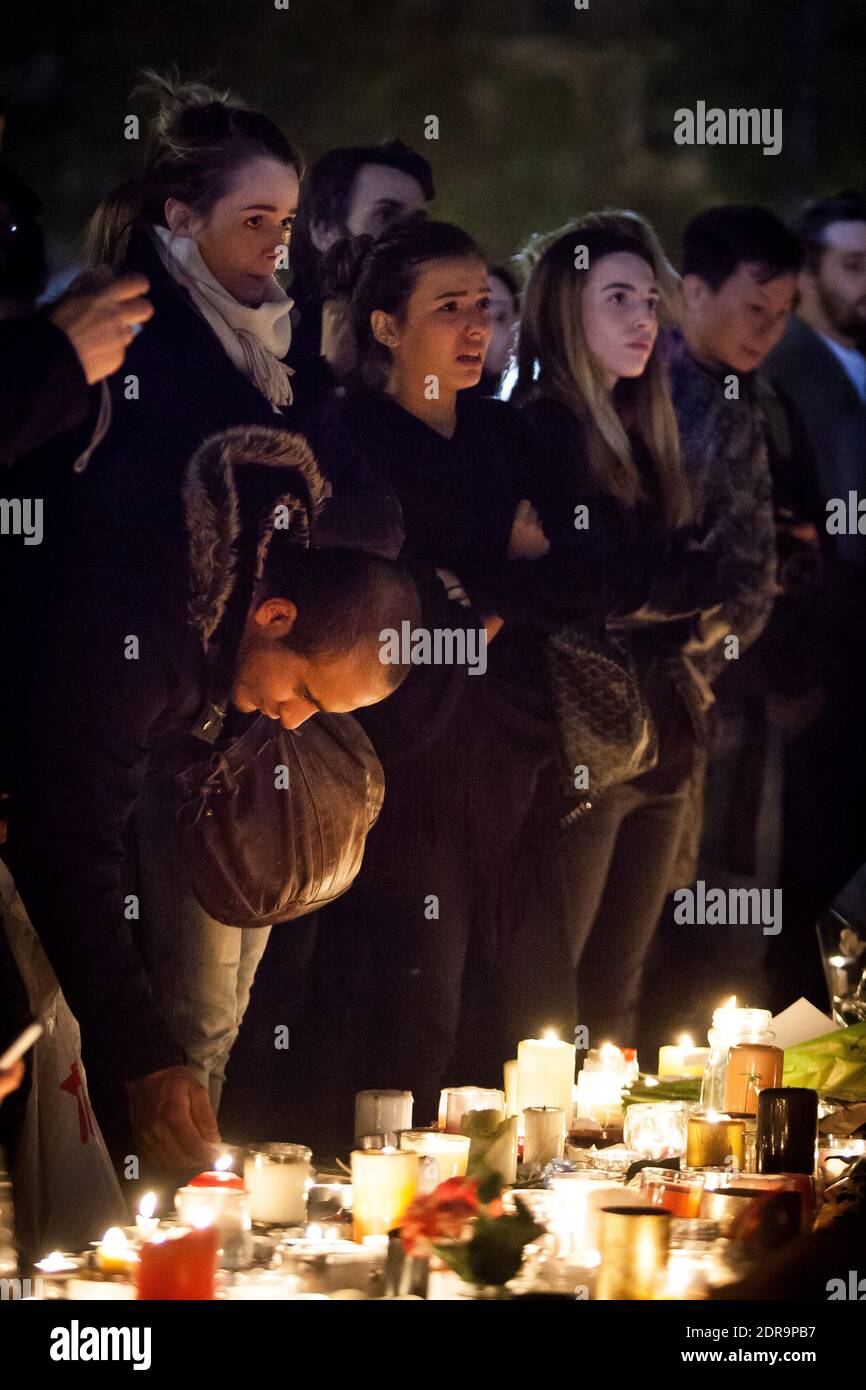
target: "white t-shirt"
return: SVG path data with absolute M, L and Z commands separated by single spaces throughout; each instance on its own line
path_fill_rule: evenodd
M 866 401 L 866 357 L 856 348 L 847 348 L 828 336 L 820 334 L 821 338 L 834 354 L 844 369 L 861 399 Z

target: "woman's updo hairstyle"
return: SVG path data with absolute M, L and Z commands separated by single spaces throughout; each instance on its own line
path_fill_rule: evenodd
M 165 226 L 164 205 L 169 197 L 189 205 L 198 216 L 207 218 L 218 201 L 227 193 L 238 171 L 254 158 L 270 158 L 295 169 L 300 179 L 304 173 L 301 155 L 269 118 L 245 107 L 231 91 L 220 92 L 202 83 L 181 83 L 179 79 L 144 70 L 145 81 L 131 95 L 156 101 L 156 112 L 150 128 L 142 174 L 122 184 L 102 202 L 90 222 L 87 233 L 87 253 L 90 264 L 122 268 L 132 227 L 148 223 Z
M 322 261 L 321 280 L 323 299 L 348 299 L 351 309 L 351 321 L 358 352 L 358 372 L 365 384 L 379 389 L 384 385 L 391 363 L 391 352 L 373 336 L 371 314 L 377 310 L 390 314 L 398 323 L 402 321 L 423 266 L 439 259 L 473 258 L 485 263 L 485 256 L 469 234 L 453 224 L 431 220 L 422 212 L 392 224 L 378 239 L 367 235 L 341 239 L 328 250 Z

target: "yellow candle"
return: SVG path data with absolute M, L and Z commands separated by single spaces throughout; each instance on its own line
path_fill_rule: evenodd
M 743 1168 L 745 1163 L 745 1144 L 746 1122 L 741 1119 L 733 1119 L 730 1115 L 709 1111 L 690 1115 L 688 1122 L 687 1155 L 686 1160 L 688 1167 L 726 1167 L 732 1157 L 737 1168 Z
M 448 1179 L 466 1174 L 470 1144 L 469 1135 L 457 1135 L 428 1130 L 407 1130 L 400 1133 L 400 1150 L 435 1158 L 438 1168 L 440 1182 Z
M 400 1224 L 400 1220 L 415 1196 L 418 1179 L 418 1154 L 389 1148 L 376 1150 L 354 1150 L 351 1155 L 353 1198 L 354 1241 L 360 1242 L 367 1236 L 387 1236 L 389 1232 Z
M 122 1228 L 114 1227 L 107 1230 L 97 1250 L 97 1264 L 102 1273 L 128 1273 L 136 1257 Z
M 706 1047 L 695 1047 L 689 1034 L 682 1034 L 676 1044 L 662 1046 L 659 1051 L 658 1077 L 673 1076 L 698 1078 L 702 1077 L 708 1061 L 710 1048 Z
M 553 1107 L 562 1109 L 568 1129 L 572 1114 L 572 1090 L 575 1074 L 575 1046 L 558 1039 L 553 1032 L 547 1032 L 543 1038 L 523 1040 L 518 1045 L 518 1109 L 520 1113 L 531 1107 Z

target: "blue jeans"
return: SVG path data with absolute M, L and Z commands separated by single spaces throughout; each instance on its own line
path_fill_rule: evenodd
M 218 1111 L 228 1060 L 247 1007 L 255 974 L 267 944 L 270 928 L 243 929 L 221 924 L 207 914 L 194 895 L 185 869 L 175 813 L 177 800 L 173 772 L 149 773 L 133 814 L 131 827 L 140 917 L 135 927 L 137 943 L 152 985 L 155 1000 L 164 1015 L 174 1041 L 187 1052 L 187 1064 L 209 1091 L 214 1113 Z

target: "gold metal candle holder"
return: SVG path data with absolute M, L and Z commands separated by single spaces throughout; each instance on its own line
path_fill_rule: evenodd
M 657 1207 L 647 1206 L 604 1207 L 600 1214 L 600 1244 L 601 1262 L 596 1297 L 601 1300 L 649 1300 L 653 1298 L 658 1279 L 666 1267 L 670 1241 L 671 1214 Z
M 745 1145 L 746 1123 L 744 1119 L 710 1111 L 691 1115 L 688 1121 L 687 1150 L 687 1166 L 696 1168 L 733 1166 L 741 1170 L 745 1165 Z

